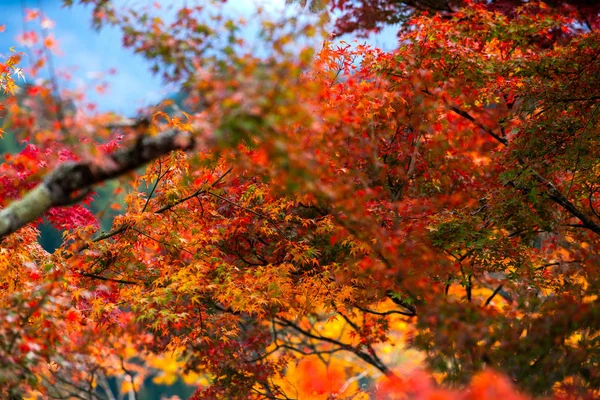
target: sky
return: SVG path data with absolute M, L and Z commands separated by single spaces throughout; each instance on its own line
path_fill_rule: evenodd
M 101 73 L 108 86 L 106 92 L 102 95 L 93 88 L 85 91 L 89 100 L 97 104 L 99 109 L 129 115 L 134 114 L 138 108 L 159 102 L 167 93 L 159 78 L 153 75 L 149 70 L 149 64 L 140 56 L 121 46 L 121 32 L 116 28 L 106 27 L 97 33 L 91 26 L 91 8 L 79 5 L 64 9 L 61 0 L 0 0 L 0 24 L 6 24 L 6 31 L 0 35 L 0 52 L 4 53 L 13 45 L 17 51 L 25 51 L 25 47 L 17 44 L 16 37 L 26 30 L 37 28 L 31 21 L 26 25 L 23 21 L 23 5 L 29 9 L 38 8 L 57 24 L 52 31 L 58 43 L 60 55 L 53 54 L 53 62 L 59 75 L 66 72 L 72 76 L 71 85 L 86 87 L 96 82 Z M 27 53 L 22 61 L 24 66 L 28 66 Z M 107 73 L 112 67 L 118 72 L 113 75 Z M 63 88 L 68 84 L 59 80 L 59 85 Z M 40 75 L 48 77 L 47 69 Z
M 159 77 L 150 73 L 150 64 L 144 58 L 121 46 L 122 38 L 118 28 L 105 27 L 97 33 L 91 26 L 91 7 L 78 5 L 68 8 L 62 7 L 62 0 L 0 0 L 0 25 L 6 25 L 5 33 L 0 33 L 0 53 L 7 54 L 9 48 L 14 46 L 17 51 L 26 51 L 22 45 L 17 44 L 16 37 L 25 31 L 40 27 L 37 23 L 24 23 L 24 9 L 41 9 L 42 13 L 56 23 L 52 31 L 60 50 L 60 55 L 53 55 L 53 63 L 58 74 L 60 88 L 73 87 L 85 88 L 87 100 L 96 104 L 99 111 L 109 111 L 128 116 L 135 116 L 140 108 L 155 104 L 174 92 L 176 88 L 164 86 Z M 230 0 L 227 10 L 242 15 L 250 15 L 258 3 L 275 8 L 285 6 L 285 0 Z M 394 28 L 390 28 L 379 35 L 368 40 L 373 44 L 383 48 L 392 48 L 395 42 Z M 150 0 L 114 0 L 126 5 L 149 4 Z M 95 88 L 99 75 L 108 85 L 101 95 Z M 183 0 L 157 0 L 164 5 Z M 65 72 L 72 77 L 68 82 L 60 78 Z M 48 67 L 41 74 L 44 78 L 49 76 Z M 27 54 L 22 65 L 28 66 Z M 117 72 L 113 74 L 107 73 L 113 68 Z

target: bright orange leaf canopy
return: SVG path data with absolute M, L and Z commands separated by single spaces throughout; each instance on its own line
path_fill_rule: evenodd
M 244 21 L 228 17 L 219 2 L 180 7 L 167 19 L 159 4 L 129 10 L 105 0 L 85 0 L 93 5 L 94 24 L 121 26 L 124 45 L 145 56 L 166 81 L 179 83 L 186 98 L 183 107 L 166 102 L 136 121 L 67 107 L 66 93 L 56 96 L 52 83 L 17 87 L 19 54 L 0 61 L 3 129 L 28 143 L 18 154 L 6 155 L 0 171 L 0 233 L 0 392 L 4 398 L 42 395 L 51 398 L 110 398 L 114 389 L 133 394 L 150 381 L 168 385 L 179 379 L 198 388 L 192 398 L 513 399 L 540 396 L 596 398 L 600 384 L 598 360 L 599 302 L 600 169 L 599 165 L 600 35 L 564 8 L 531 1 L 502 14 L 487 2 L 471 2 L 440 15 L 414 12 L 399 33 L 397 49 L 388 52 L 363 44 L 326 40 L 327 11 L 304 14 L 300 3 L 275 18 L 259 10 L 259 45 L 245 41 Z M 106 232 L 88 206 L 97 199 L 94 190 L 116 178 L 114 209 L 124 208 Z M 50 255 L 37 243 L 41 216 L 64 231 L 62 245 Z M 31 75 L 46 64 L 49 52 L 39 51 Z M 32 45 L 50 48 L 57 45 L 48 33 Z M 42 15 L 31 12 L 25 17 L 44 22 Z

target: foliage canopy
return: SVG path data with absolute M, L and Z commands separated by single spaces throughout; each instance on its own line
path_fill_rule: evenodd
M 130 10 L 104 0 L 81 0 L 93 5 L 93 24 L 121 26 L 124 45 L 145 56 L 166 81 L 179 83 L 187 95 L 184 113 L 166 102 L 136 121 L 83 109 L 64 111 L 66 92 L 57 95 L 53 81 L 18 88 L 19 53 L 3 59 L 0 69 L 4 129 L 27 143 L 20 153 L 6 156 L 0 167 L 0 288 L 0 393 L 5 399 L 40 393 L 51 398 L 109 398 L 111 378 L 120 381 L 122 391 L 135 393 L 149 376 L 168 384 L 178 377 L 200 386 L 192 398 L 428 398 L 525 398 L 525 394 L 595 398 L 600 388 L 599 348 L 600 144 L 600 37 L 596 30 L 598 10 L 574 2 L 458 2 L 438 11 L 433 2 L 381 2 L 381 14 L 366 16 L 357 12 L 359 1 L 337 1 L 330 5 L 341 12 L 338 30 L 368 29 L 403 18 L 396 49 L 388 52 L 363 44 L 324 40 L 329 16 L 319 3 L 309 5 L 313 13 L 299 17 L 303 4 L 290 4 L 291 13 L 275 17 L 260 9 L 259 45 L 245 41 L 244 21 L 230 17 L 217 2 L 177 8 L 169 18 L 159 4 Z M 89 208 L 99 183 L 118 178 L 124 209 L 104 233 Z M 37 62 L 25 73 L 34 76 L 45 64 L 55 44 L 51 36 L 25 32 Z M 63 231 L 63 245 L 50 255 L 37 243 L 41 216 Z M 25 17 L 47 28 L 39 11 L 29 10 Z M 352 18 L 364 25 L 347 25 Z

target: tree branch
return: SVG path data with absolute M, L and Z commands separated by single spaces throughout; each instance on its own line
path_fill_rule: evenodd
M 39 217 L 46 211 L 52 207 L 69 205 L 76 201 L 80 193 L 90 191 L 93 185 L 122 175 L 175 150 L 188 150 L 194 147 L 194 139 L 187 133 L 175 130 L 170 130 L 156 136 L 141 136 L 133 146 L 106 155 L 102 163 L 95 163 L 90 161 L 76 162 L 68 162 L 60 165 L 43 179 L 44 180 L 21 199 L 14 202 L 0 212 L 0 238 L 14 232 L 23 226 Z
M 274 322 L 278 325 L 285 327 L 288 327 L 307 337 L 317 340 L 332 344 L 339 347 L 341 350 L 345 350 L 351 352 L 364 361 L 378 369 L 381 373 L 388 375 L 394 375 L 392 371 L 384 364 L 380 362 L 379 358 L 374 358 L 373 355 L 364 352 L 353 346 L 328 337 L 317 335 L 303 329 L 296 324 L 282 317 L 278 317 Z
M 545 187 L 547 191 L 548 198 L 568 212 L 573 216 L 579 219 L 582 223 L 582 227 L 588 229 L 597 234 L 600 234 L 600 225 L 596 223 L 589 217 L 580 210 L 548 180 L 542 176 L 536 171 L 531 168 L 532 174 L 536 181 Z M 508 146 L 508 141 L 507 139 L 496 134 L 489 128 L 483 125 L 467 112 L 455 106 L 450 104 L 444 99 L 445 104 L 450 110 L 468 120 L 490 135 L 504 146 Z M 518 162 L 524 168 L 526 168 L 526 164 L 524 161 L 519 159 Z M 426 95 L 431 93 L 425 91 Z
M 508 145 L 508 140 L 505 138 L 498 135 L 489 128 L 484 125 L 478 121 L 472 116 L 467 112 L 457 107 L 446 102 L 448 109 L 468 120 L 491 136 L 499 142 L 504 145 Z
M 138 282 L 134 282 L 134 281 L 118 279 L 106 277 L 99 275 L 88 273 L 78 272 L 79 275 L 93 279 L 95 279 L 112 282 L 124 284 L 134 285 L 138 285 L 140 283 Z
M 500 284 L 487 299 L 484 304 L 484 306 L 488 306 L 496 295 L 502 290 L 503 286 L 504 285 Z

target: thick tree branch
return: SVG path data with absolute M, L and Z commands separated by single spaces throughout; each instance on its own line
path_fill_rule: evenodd
M 43 182 L 26 194 L 23 198 L 12 203 L 6 208 L 0 211 L 0 238 L 14 232 L 23 226 L 39 217 L 46 211 L 52 207 L 69 205 L 79 200 L 80 194 L 88 192 L 94 185 L 119 176 L 134 170 L 155 159 L 176 150 L 188 150 L 194 147 L 194 139 L 184 132 L 175 130 L 170 130 L 155 136 L 141 136 L 133 146 L 107 155 L 100 163 L 88 162 L 68 162 L 60 165 L 45 178 Z
M 500 284 L 487 299 L 484 304 L 484 306 L 488 306 L 496 295 L 502 290 L 503 286 L 504 285 Z
M 543 177 L 538 173 L 532 169 L 532 173 L 535 179 L 547 189 L 548 198 L 559 205 L 573 216 L 579 219 L 582 223 L 582 227 L 588 229 L 597 234 L 600 234 L 600 226 L 580 210 L 561 193 L 554 185 L 554 184 Z

